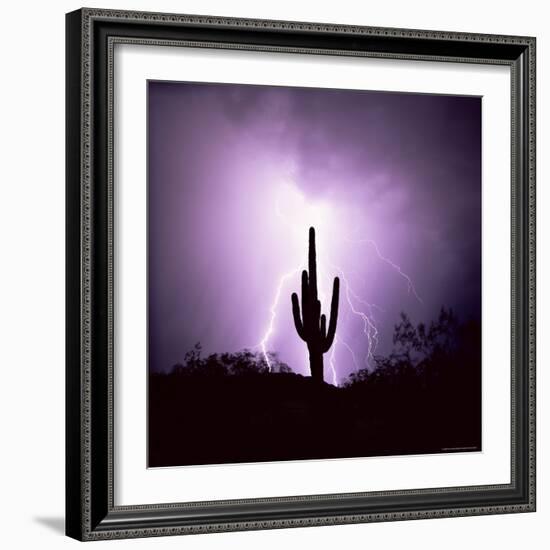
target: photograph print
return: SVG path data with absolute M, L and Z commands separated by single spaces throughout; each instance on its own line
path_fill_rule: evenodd
M 481 97 L 361 90 L 164 81 L 147 81 L 148 245 L 148 468 L 160 467 L 481 451 L 481 297 Z

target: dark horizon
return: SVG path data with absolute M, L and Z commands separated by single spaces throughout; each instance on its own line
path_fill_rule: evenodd
M 181 83 L 152 81 L 148 83 L 148 118 L 149 364 L 152 372 L 169 371 L 199 340 L 205 353 L 236 352 L 245 348 L 273 351 L 297 373 L 309 374 L 307 353 L 293 326 L 290 295 L 300 290 L 300 273 L 307 261 L 307 229 L 313 224 L 318 234 L 319 291 L 325 314 L 330 300 L 330 284 L 335 275 L 341 278 L 340 314 L 332 358 L 325 357 L 325 380 L 340 383 L 354 371 L 365 366 L 370 351 L 378 339 L 376 353 L 385 354 L 391 349 L 393 329 L 404 310 L 415 323 L 434 320 L 442 306 L 451 307 L 461 320 L 481 320 L 481 99 L 476 97 L 222 84 Z
M 394 348 L 389 356 L 376 358 L 376 369 L 356 371 L 338 388 L 315 377 L 297 374 L 273 357 L 270 369 L 259 352 L 226 353 L 203 356 L 199 347 L 186 354 L 183 363 L 175 366 L 170 373 L 150 373 L 148 422 L 149 430 L 148 467 L 269 461 L 481 451 L 482 447 L 481 419 L 481 335 L 479 323 L 460 324 L 451 311 L 443 309 L 437 319 L 427 327 L 416 326 L 404 315 L 394 331 Z

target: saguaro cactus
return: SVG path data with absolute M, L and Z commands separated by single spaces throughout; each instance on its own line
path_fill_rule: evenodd
M 316 258 L 315 231 L 311 226 L 309 235 L 308 271 L 303 270 L 301 281 L 301 312 L 297 293 L 292 293 L 292 310 L 296 330 L 301 339 L 307 343 L 309 355 L 311 375 L 314 380 L 323 382 L 323 354 L 329 350 L 334 340 L 337 323 L 339 296 L 339 277 L 334 277 L 328 332 L 326 325 L 326 316 L 321 313 L 321 304 L 318 298 Z

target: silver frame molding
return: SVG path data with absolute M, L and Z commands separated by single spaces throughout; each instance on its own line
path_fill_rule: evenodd
M 80 540 L 92 540 L 259 529 L 266 529 L 535 511 L 536 501 L 535 476 L 535 369 L 535 146 L 535 38 L 311 23 L 136 12 L 86 8 L 67 14 L 67 189 L 67 273 L 66 448 L 66 533 Z M 510 118 L 512 137 L 511 193 L 512 197 L 512 309 L 511 484 L 254 499 L 114 506 L 113 427 L 113 144 L 113 112 L 114 46 L 121 43 L 345 56 L 380 57 L 396 59 L 508 65 L 511 69 L 512 110 Z

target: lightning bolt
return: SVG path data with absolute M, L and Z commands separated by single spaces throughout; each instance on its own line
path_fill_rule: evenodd
M 332 375 L 333 385 L 338 386 L 337 371 L 336 373 L 335 362 L 336 350 L 340 341 L 341 341 L 344 346 L 352 352 L 352 356 L 355 362 L 355 356 L 352 351 L 350 346 L 342 339 L 335 335 L 331 353 L 329 357 L 329 364 Z M 322 302 L 325 303 L 326 301 L 326 297 L 324 293 L 321 293 L 320 297 Z M 331 283 L 330 279 L 328 283 Z
M 379 259 L 384 262 L 395 270 L 407 283 L 407 288 L 409 293 L 411 292 L 420 304 L 424 304 L 422 300 L 418 294 L 413 283 L 411 279 L 407 274 L 402 271 L 401 267 L 386 257 L 382 255 L 380 251 L 378 246 L 374 240 L 370 239 L 363 239 L 365 240 L 351 241 L 346 242 L 352 242 L 355 244 L 361 244 L 366 243 L 371 245 Z
M 373 305 L 361 299 L 353 290 L 350 285 L 347 277 L 343 270 L 337 266 L 332 267 L 337 270 L 344 283 L 345 289 L 345 297 L 349 308 L 353 314 L 361 319 L 363 326 L 363 332 L 367 339 L 367 354 L 365 360 L 365 365 L 369 367 L 379 342 L 378 335 L 378 330 L 376 326 L 372 312 Z M 354 301 L 367 308 L 369 314 L 359 309 L 354 305 Z M 354 362 L 357 366 L 357 361 Z
M 342 345 L 344 345 L 349 352 L 352 357 L 353 362 L 356 370 L 360 370 L 358 369 L 360 368 L 356 358 L 355 354 L 353 350 L 346 342 L 342 340 Z
M 334 361 L 335 361 L 335 357 L 336 349 L 338 341 L 338 337 L 336 335 L 334 339 L 334 340 L 331 354 L 329 359 L 329 363 L 332 374 L 333 383 L 336 387 L 337 385 L 337 378 L 335 366 Z
M 277 313 L 277 310 L 284 285 L 289 279 L 297 274 L 301 270 L 295 269 L 282 275 L 277 286 L 274 298 L 270 308 L 270 319 L 267 328 L 261 341 L 256 347 L 260 347 L 270 373 L 272 369 L 271 362 L 268 355 L 267 344 L 274 330 L 274 326 Z

